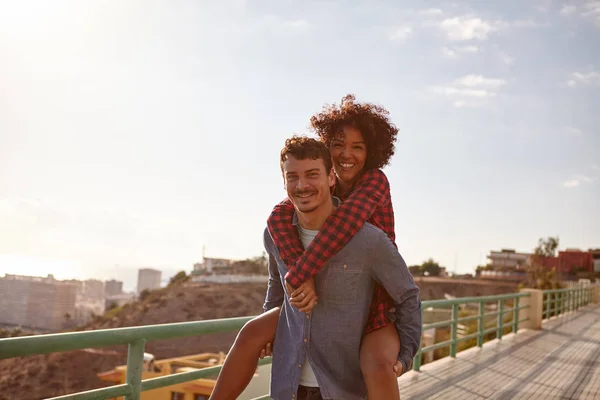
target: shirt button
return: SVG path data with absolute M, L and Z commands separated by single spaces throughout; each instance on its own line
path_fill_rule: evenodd
M 304 343 L 307 343 L 308 339 L 306 338 L 304 338 Z
M 298 367 L 301 368 L 302 368 L 302 364 L 298 364 Z
M 343 267 L 346 268 L 347 268 L 347 264 L 344 264 Z
M 292 399 L 295 399 L 296 395 L 294 393 L 292 396 Z
M 306 319 L 309 319 L 310 317 L 310 316 L 308 313 L 306 316 Z

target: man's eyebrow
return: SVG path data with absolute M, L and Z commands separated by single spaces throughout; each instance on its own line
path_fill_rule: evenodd
M 321 171 L 318 169 L 320 168 L 312 168 L 314 169 L 307 170 L 306 173 L 317 172 Z

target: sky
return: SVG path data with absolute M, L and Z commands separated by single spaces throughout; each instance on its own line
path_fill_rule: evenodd
M 338 102 L 347 94 L 385 106 L 400 132 L 391 165 L 384 170 L 390 181 L 396 220 L 397 245 L 409 266 L 431 257 L 455 273 L 471 272 L 493 250 L 508 248 L 530 252 L 540 237 L 559 236 L 561 247 L 600 248 L 600 0 L 560 1 L 535 0 L 498 2 L 221 0 L 217 1 L 38 1 L 4 2 L 0 6 L 0 272 L 75 278 L 121 279 L 133 289 L 138 267 L 162 268 L 164 277 L 191 266 L 205 256 L 241 259 L 262 254 L 262 233 L 271 208 L 286 196 L 277 158 L 287 136 L 309 133 L 309 118 L 327 103 Z

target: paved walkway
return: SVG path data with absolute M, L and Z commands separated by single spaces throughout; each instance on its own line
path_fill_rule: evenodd
M 515 335 L 507 335 L 502 340 L 486 343 L 482 349 L 474 348 L 458 353 L 455 359 L 449 357 L 423 366 L 420 372 L 409 372 L 399 379 L 401 400 L 432 399 L 448 400 L 485 399 L 514 400 L 519 399 L 600 399 L 600 306 L 590 306 L 545 323 L 541 331 L 523 331 Z

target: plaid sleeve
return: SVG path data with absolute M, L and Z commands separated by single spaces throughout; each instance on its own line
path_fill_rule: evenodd
M 298 258 L 303 254 L 304 248 L 296 228 L 292 225 L 294 212 L 294 204 L 287 198 L 275 206 L 270 215 L 267 221 L 267 226 L 272 238 L 281 258 L 287 266 L 293 265 Z
M 293 264 L 286 264 L 290 267 L 285 277 L 286 281 L 293 287 L 297 287 L 311 277 L 320 272 L 330 258 L 343 248 L 360 229 L 366 221 L 370 219 L 376 210 L 386 204 L 390 197 L 389 183 L 384 173 L 378 169 L 373 169 L 365 172 L 357 182 L 355 188 L 351 194 L 342 204 L 327 220 L 310 245 Z

